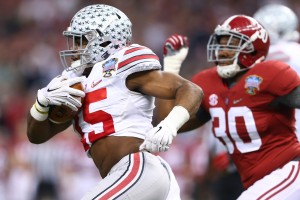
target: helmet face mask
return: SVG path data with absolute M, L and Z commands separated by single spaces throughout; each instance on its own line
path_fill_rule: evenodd
M 63 34 L 67 39 L 67 50 L 61 51 L 60 53 L 61 61 L 63 65 L 66 69 L 68 71 L 72 70 L 76 70 L 87 63 L 89 63 L 89 59 L 88 58 L 90 54 L 85 54 L 85 46 L 83 41 L 84 37 L 82 34 L 68 31 L 64 31 Z M 71 64 L 79 58 L 80 62 L 76 62 L 77 64 L 78 65 L 73 65 Z
M 208 61 L 211 62 L 215 62 L 217 63 L 225 61 L 232 61 L 232 62 L 237 58 L 240 53 L 241 52 L 246 53 L 250 53 L 254 51 L 254 49 L 252 43 L 249 43 L 249 37 L 235 32 L 230 31 L 218 30 L 218 27 L 217 27 L 214 34 L 210 37 L 208 44 L 207 50 L 208 56 Z M 230 51 L 235 52 L 234 56 L 230 57 L 221 57 L 219 52 L 221 51 Z M 222 37 L 228 37 L 226 44 L 221 44 L 220 41 Z M 238 41 L 238 43 L 234 42 L 232 41 Z
M 255 64 L 264 60 L 267 55 L 269 49 L 270 43 L 269 37 L 267 32 L 256 20 L 251 17 L 243 15 L 235 15 L 230 17 L 216 27 L 214 32 L 211 36 L 208 43 L 207 48 L 207 56 L 208 62 L 214 62 L 217 64 L 218 72 L 220 71 L 219 75 L 223 78 L 230 78 L 234 76 L 239 72 L 250 68 L 254 66 Z M 234 56 L 231 54 L 227 54 L 230 56 L 222 56 L 222 51 L 235 52 Z M 227 43 L 220 43 L 222 37 L 228 37 Z M 232 61 L 227 65 L 218 65 L 221 63 L 227 62 Z M 226 75 L 221 73 L 226 70 Z M 225 70 L 226 66 L 228 69 Z
M 67 49 L 60 52 L 61 61 L 67 71 L 72 70 L 79 70 L 76 68 L 81 68 L 104 60 L 112 54 L 113 54 L 118 50 L 128 45 L 131 40 L 132 35 L 131 28 L 131 22 L 124 13 L 114 7 L 102 4 L 96 4 L 84 8 L 77 12 L 71 21 L 70 25 L 67 30 L 62 33 L 67 39 Z M 72 63 L 76 60 L 80 60 L 80 64 L 72 67 Z

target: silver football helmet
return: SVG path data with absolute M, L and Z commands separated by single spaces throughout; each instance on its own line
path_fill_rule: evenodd
M 269 34 L 270 38 L 270 42 L 274 44 L 281 40 L 288 41 L 298 41 L 299 39 L 298 24 L 298 18 L 294 11 L 293 11 L 289 8 L 283 5 L 277 4 L 270 4 L 262 7 L 255 13 L 253 17 L 263 25 L 267 30 Z
M 72 19 L 69 27 L 62 34 L 67 37 L 67 49 L 60 52 L 61 61 L 67 71 L 73 70 L 82 71 L 87 66 L 104 60 L 109 56 L 127 45 L 131 41 L 132 35 L 131 27 L 132 25 L 127 16 L 121 11 L 114 7 L 102 4 L 98 4 L 85 7 L 78 11 Z

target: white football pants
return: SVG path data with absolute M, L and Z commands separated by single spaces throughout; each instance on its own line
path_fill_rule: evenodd
M 267 200 L 300 200 L 300 161 L 291 161 L 285 165 L 281 168 L 274 171 L 268 175 L 257 181 L 255 183 L 242 193 L 238 200 Z
M 169 165 L 160 157 L 147 152 L 140 152 L 125 156 L 115 165 L 112 168 L 107 176 L 103 179 L 82 198 L 82 200 L 137 200 L 180 200 L 180 192 L 178 184 L 172 171 Z

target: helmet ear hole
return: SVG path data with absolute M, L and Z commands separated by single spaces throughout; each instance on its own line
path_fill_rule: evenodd
M 100 44 L 101 47 L 107 47 L 110 43 L 111 45 L 111 41 L 107 41 Z
M 255 56 L 257 54 L 257 50 L 255 50 L 249 54 L 252 56 Z
M 95 29 L 101 38 L 102 37 L 105 35 L 98 29 Z

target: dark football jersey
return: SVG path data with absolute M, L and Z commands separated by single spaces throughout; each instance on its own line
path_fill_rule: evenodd
M 287 65 L 278 61 L 266 61 L 255 66 L 247 71 L 233 87 L 229 88 L 217 73 L 216 67 L 204 70 L 194 76 L 192 80 L 203 89 L 205 96 L 201 105 L 205 110 L 209 112 L 212 118 L 212 129 L 214 135 L 226 146 L 234 161 L 240 174 L 245 188 L 249 187 L 256 181 L 300 155 L 300 145 L 295 134 L 295 120 L 294 115 L 295 109 L 282 105 L 274 106 L 272 103 L 276 98 L 287 94 L 300 85 L 300 79 L 297 73 Z

